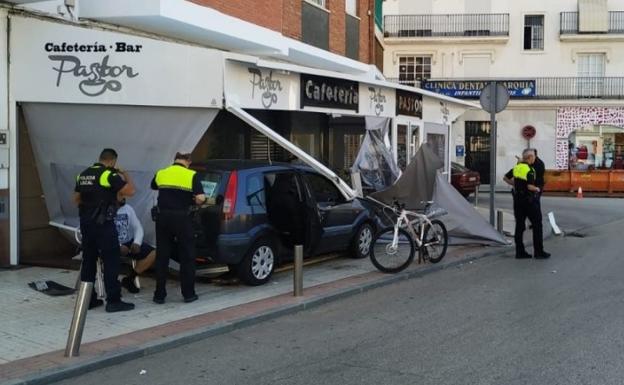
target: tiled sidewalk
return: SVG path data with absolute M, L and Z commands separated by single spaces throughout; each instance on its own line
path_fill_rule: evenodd
M 80 358 L 69 359 L 62 357 L 76 295 L 61 297 L 50 297 L 30 289 L 26 283 L 40 279 L 53 280 L 71 287 L 74 283 L 78 272 L 54 269 L 28 268 L 0 272 L 0 290 L 4 294 L 0 299 L 0 337 L 3 342 L 0 346 L 0 380 L 23 378 L 34 374 L 92 362 L 120 353 L 133 351 L 139 356 L 148 350 L 136 350 L 141 346 L 152 346 L 183 339 L 186 332 L 193 336 L 198 332 L 213 333 L 220 328 L 251 319 L 261 319 L 264 315 L 278 312 L 282 309 L 298 310 L 297 306 L 320 301 L 352 290 L 405 278 L 424 269 L 431 269 L 432 265 L 412 265 L 402 277 L 385 275 L 377 272 L 368 259 L 360 260 L 339 258 L 304 268 L 304 297 L 292 298 L 292 271 L 278 272 L 269 284 L 259 287 L 249 287 L 241 285 L 221 286 L 199 282 L 196 288 L 201 299 L 191 304 L 183 304 L 176 281 L 172 281 L 166 305 L 159 306 L 152 303 L 153 280 L 149 278 L 141 280 L 144 287 L 139 295 L 124 294 L 126 299 L 135 302 L 137 308 L 132 312 L 109 314 L 99 308 L 88 313 Z M 475 247 L 452 247 L 440 265 L 455 264 L 464 259 L 477 257 L 485 253 L 504 253 L 508 248 Z

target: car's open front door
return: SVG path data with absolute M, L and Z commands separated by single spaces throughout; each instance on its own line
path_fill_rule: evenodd
M 314 254 L 319 247 L 323 234 L 323 230 L 321 214 L 319 210 L 318 205 L 313 193 L 306 182 L 302 175 L 300 175 L 300 184 L 302 187 L 304 199 L 305 221 L 305 230 L 304 251 L 306 256 Z

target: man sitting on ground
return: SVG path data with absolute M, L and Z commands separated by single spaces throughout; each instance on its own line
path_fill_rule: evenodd
M 148 244 L 143 242 L 144 230 L 133 208 L 122 199 L 119 209 L 116 214 L 115 223 L 117 228 L 121 254 L 122 257 L 129 257 L 136 261 L 135 267 L 131 270 L 130 274 L 122 279 L 122 286 L 127 289 L 130 293 L 138 293 L 139 289 L 135 283 L 136 277 L 154 265 L 156 254 L 156 250 Z

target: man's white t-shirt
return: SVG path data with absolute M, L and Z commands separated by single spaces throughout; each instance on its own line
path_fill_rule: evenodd
M 133 208 L 128 203 L 119 208 L 114 219 L 118 233 L 119 244 L 124 244 L 131 241 L 135 244 L 141 245 L 143 241 L 144 231 L 142 226 Z

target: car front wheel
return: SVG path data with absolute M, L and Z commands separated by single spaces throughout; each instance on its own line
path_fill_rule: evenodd
M 241 281 L 248 285 L 255 286 L 259 286 L 269 281 L 274 271 L 276 260 L 276 249 L 273 243 L 267 239 L 262 239 L 255 242 L 248 252 L 243 260 L 236 267 L 237 273 Z
M 360 259 L 369 257 L 373 238 L 374 238 L 374 231 L 372 225 L 365 223 L 360 226 L 352 242 L 351 251 L 351 255 L 353 258 Z

